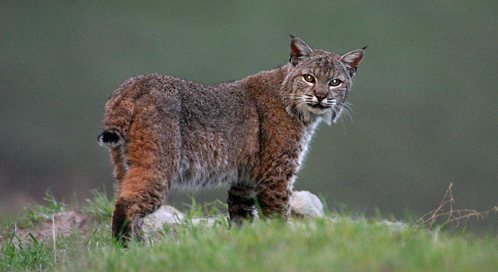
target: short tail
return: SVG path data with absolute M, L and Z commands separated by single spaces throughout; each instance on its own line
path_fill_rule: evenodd
M 115 130 L 108 130 L 110 131 L 105 131 L 101 133 L 98 137 L 98 143 L 102 146 L 111 148 L 112 147 L 116 147 L 122 145 L 124 141 L 124 137 L 123 136 L 119 131 Z
M 135 110 L 135 104 L 138 97 L 147 90 L 143 87 L 149 78 L 146 76 L 137 76 L 126 81 L 117 89 L 113 93 L 107 102 L 106 101 L 103 123 L 104 130 L 98 137 L 98 143 L 105 147 L 114 148 L 125 144 L 127 135 L 132 121 Z

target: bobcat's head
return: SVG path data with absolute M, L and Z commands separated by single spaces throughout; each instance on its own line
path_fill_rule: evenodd
M 308 122 L 314 120 L 318 117 L 323 117 L 327 123 L 335 122 L 341 114 L 343 107 L 346 102 L 352 84 L 351 80 L 364 54 L 364 48 L 352 51 L 343 55 L 339 55 L 321 50 L 312 50 L 303 40 L 293 36 L 290 47 L 290 60 L 289 71 L 282 85 L 284 93 L 290 98 L 287 107 L 287 111 L 291 114 L 299 116 L 303 121 Z

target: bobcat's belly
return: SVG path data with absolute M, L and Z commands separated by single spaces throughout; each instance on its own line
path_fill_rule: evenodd
M 193 190 L 204 189 L 210 187 L 216 187 L 231 183 L 236 181 L 240 178 L 243 171 L 239 171 L 235 161 L 227 155 L 223 155 L 218 152 L 213 152 L 209 154 L 201 154 L 193 154 L 193 156 L 184 156 L 181 161 L 179 168 L 178 175 L 173 185 L 174 187 L 185 190 Z
M 193 191 L 213 187 L 217 187 L 234 182 L 238 179 L 238 174 L 236 170 L 226 171 L 208 171 L 199 167 L 194 166 L 194 167 L 191 166 L 187 169 L 180 169 L 178 177 L 173 184 L 173 188 L 183 190 L 189 191 Z
M 184 142 L 180 157 L 181 157 L 177 176 L 172 185 L 177 188 L 188 190 L 194 190 L 220 186 L 234 182 L 244 177 L 244 174 L 248 168 L 246 160 L 241 155 L 245 153 L 241 145 L 235 142 L 226 140 L 217 133 L 211 133 L 201 139 L 197 139 Z

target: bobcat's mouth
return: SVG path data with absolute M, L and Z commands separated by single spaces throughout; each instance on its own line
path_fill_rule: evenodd
M 332 108 L 332 105 L 329 103 L 324 102 L 326 101 L 322 101 L 320 102 L 306 103 L 310 111 L 316 114 L 322 114 L 326 111 Z
M 342 110 L 342 105 L 337 103 L 336 100 L 329 100 L 327 101 L 326 100 L 322 101 L 313 103 L 306 103 L 308 109 L 310 113 L 322 116 L 325 116 L 328 123 L 330 124 L 330 122 L 334 122 L 338 119 L 341 114 Z
M 308 104 L 310 107 L 314 109 L 318 109 L 325 110 L 330 108 L 330 106 L 323 105 L 320 103 L 315 103 L 317 104 L 312 104 L 310 105 Z

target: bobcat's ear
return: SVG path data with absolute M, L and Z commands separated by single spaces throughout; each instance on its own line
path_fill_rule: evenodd
M 289 61 L 295 66 L 297 65 L 300 60 L 304 57 L 306 57 L 312 54 L 313 50 L 303 41 L 299 38 L 291 35 L 292 38 L 290 46 L 290 57 Z
M 365 48 L 355 50 L 342 55 L 340 58 L 341 62 L 342 62 L 347 66 L 350 76 L 353 77 L 364 55 L 366 47 L 363 47 Z

